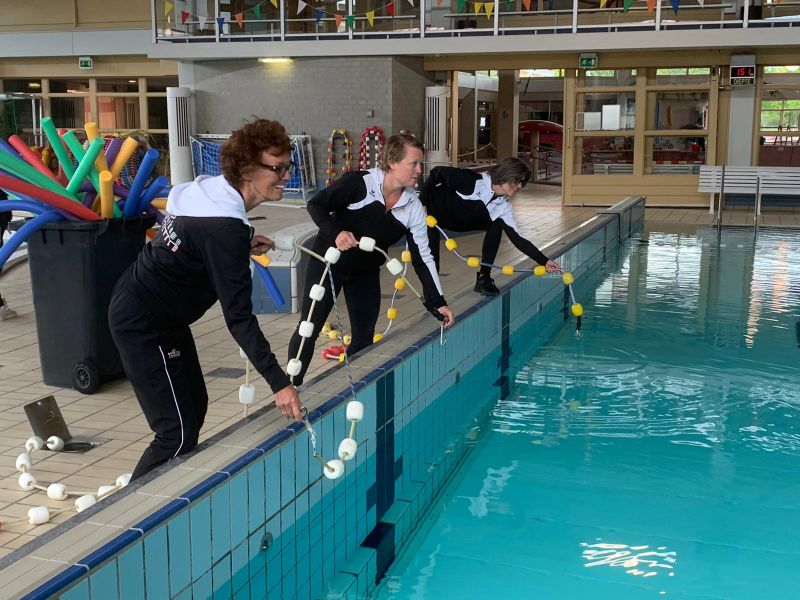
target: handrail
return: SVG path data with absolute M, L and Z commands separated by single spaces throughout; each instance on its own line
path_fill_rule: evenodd
M 190 29 L 201 22 L 194 13 L 179 24 L 166 22 L 163 17 L 166 0 L 151 0 L 151 21 L 154 42 L 203 41 L 213 38 L 217 43 L 278 37 L 282 40 L 291 39 L 315 39 L 344 36 L 348 39 L 379 37 L 394 34 L 415 38 L 469 35 L 491 35 L 495 37 L 527 31 L 532 33 L 547 31 L 554 34 L 570 31 L 577 33 L 584 29 L 611 28 L 615 30 L 659 30 L 677 27 L 683 28 L 726 27 L 746 29 L 753 27 L 774 27 L 776 10 L 792 12 L 792 7 L 800 6 L 800 0 L 788 0 L 779 4 L 768 3 L 762 19 L 751 19 L 747 10 L 740 20 L 734 10 L 736 3 L 728 2 L 681 7 L 681 14 L 686 16 L 675 22 L 663 19 L 660 12 L 666 0 L 656 0 L 656 17 L 638 21 L 616 19 L 624 13 L 632 13 L 634 18 L 651 14 L 645 6 L 590 8 L 578 8 L 579 0 L 573 0 L 572 9 L 513 11 L 502 11 L 502 0 L 494 0 L 494 19 L 487 19 L 485 28 L 481 17 L 486 14 L 482 12 L 443 13 L 435 10 L 436 17 L 445 19 L 444 26 L 431 26 L 432 5 L 422 1 L 407 14 L 388 15 L 376 14 L 368 19 L 365 14 L 353 14 L 353 0 L 348 1 L 347 17 L 355 17 L 350 21 L 361 25 L 358 32 L 348 28 L 342 32 L 320 31 L 290 32 L 291 24 L 309 24 L 321 21 L 327 23 L 335 20 L 329 12 L 320 19 L 291 14 L 286 0 L 279 0 L 277 19 L 247 19 L 248 28 L 262 26 L 264 30 L 256 31 L 234 28 L 234 21 L 228 18 L 224 22 L 232 28 L 226 33 L 221 32 L 215 21 L 220 13 L 221 0 L 214 0 L 214 15 L 209 15 L 201 20 L 215 30 L 212 35 L 196 34 Z M 515 18 L 551 19 L 549 26 L 540 24 L 501 26 L 506 17 Z M 800 14 L 788 16 L 779 26 L 800 28 Z M 703 20 L 700 15 L 693 20 L 694 12 L 720 10 L 719 18 Z M 475 19 L 475 27 L 464 29 L 453 28 L 456 19 Z M 602 15 L 608 18 L 596 23 L 580 23 L 581 17 L 587 15 Z M 364 21 L 376 21 L 383 24 L 383 29 L 367 30 Z M 394 30 L 394 22 L 412 26 Z

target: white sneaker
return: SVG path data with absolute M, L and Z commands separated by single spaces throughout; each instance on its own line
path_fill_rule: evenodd
M 17 313 L 9 308 L 5 305 L 0 305 L 0 321 L 5 321 L 17 317 Z

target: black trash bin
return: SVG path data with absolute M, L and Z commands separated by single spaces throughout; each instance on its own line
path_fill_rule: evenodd
M 154 216 L 143 215 L 139 217 L 89 222 L 61 222 L 50 224 L 28 238 L 27 244 L 43 381 L 49 385 L 74 388 L 82 393 L 91 394 L 104 382 L 125 376 L 121 361 L 108 326 L 108 309 L 113 289 L 122 272 L 135 261 L 146 240 L 146 232 L 155 222 Z

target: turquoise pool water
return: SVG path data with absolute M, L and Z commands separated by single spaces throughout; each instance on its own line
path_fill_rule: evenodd
M 800 563 L 800 324 L 800 234 L 762 230 L 755 246 L 751 230 L 725 230 L 719 245 L 714 231 L 702 230 L 688 234 L 650 233 L 648 243 L 632 242 L 621 260 L 602 274 L 593 297 L 580 298 L 586 309 L 582 339 L 575 339 L 572 322 L 535 354 L 514 347 L 509 374 L 515 382 L 508 396 L 495 405 L 467 459 L 405 553 L 398 558 L 375 595 L 380 599 L 683 598 L 800 598 L 796 574 Z

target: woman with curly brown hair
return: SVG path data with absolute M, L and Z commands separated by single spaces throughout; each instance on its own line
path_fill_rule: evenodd
M 234 131 L 221 151 L 222 176 L 199 176 L 195 181 L 175 186 L 169 193 L 166 217 L 157 238 L 143 249 L 135 263 L 122 275 L 114 291 L 109 311 L 110 329 L 139 402 L 155 437 L 137 464 L 131 479 L 140 477 L 162 463 L 196 447 L 209 399 L 190 328 L 218 299 L 229 331 L 274 392 L 276 405 L 286 415 L 300 421 L 300 401 L 295 389 L 278 363 L 252 312 L 249 254 L 262 254 L 275 246 L 266 236 L 254 235 L 246 213 L 263 202 L 280 200 L 291 169 L 289 139 L 282 124 L 259 118 Z

